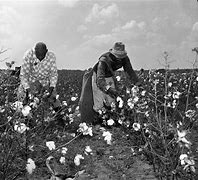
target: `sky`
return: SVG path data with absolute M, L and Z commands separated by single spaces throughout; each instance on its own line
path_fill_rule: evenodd
M 191 68 L 196 58 L 196 54 L 191 49 L 198 46 L 198 4 L 197 0 L 0 0 L 0 51 L 6 51 L 0 54 L 0 68 L 6 68 L 5 62 L 16 61 L 15 66 L 21 66 L 24 53 L 38 42 L 42 41 L 46 44 L 49 50 L 55 53 L 57 65 L 58 69 L 78 69 L 83 70 L 93 66 L 98 60 L 101 54 L 109 51 L 115 42 L 123 42 L 133 67 L 136 71 L 142 68 L 149 69 L 164 68 L 164 51 L 168 52 L 168 63 L 171 68 Z

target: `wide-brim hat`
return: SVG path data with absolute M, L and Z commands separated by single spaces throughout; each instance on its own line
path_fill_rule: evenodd
M 108 51 L 118 58 L 123 58 L 127 56 L 127 51 L 125 49 L 125 45 L 121 42 L 116 42 L 113 47 L 113 48 Z

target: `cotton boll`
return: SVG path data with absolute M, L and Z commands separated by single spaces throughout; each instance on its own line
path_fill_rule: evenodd
M 64 156 L 66 154 L 68 149 L 65 147 L 63 147 L 61 151 L 61 152 Z
M 119 108 L 122 108 L 123 107 L 123 103 L 124 103 L 121 97 L 118 96 L 116 100 L 118 103 L 119 101 Z
M 22 110 L 23 117 L 24 115 L 25 117 L 29 115 L 31 108 L 30 106 L 24 106 Z
M 120 76 L 116 76 L 116 80 L 119 81 L 121 80 L 121 77 Z
M 79 129 L 76 131 L 81 132 L 84 134 L 82 135 L 88 135 L 93 136 L 92 127 L 88 127 L 86 123 L 80 123 L 79 125 Z
M 107 119 L 107 125 L 111 126 L 115 123 L 113 119 L 109 119 L 108 121 Z
M 139 123 L 133 123 L 133 128 L 135 131 L 139 131 L 141 126 L 140 125 Z
M 59 161 L 60 161 L 61 164 L 65 164 L 66 160 L 65 161 L 65 157 L 61 157 Z
M 76 166 L 79 166 L 80 164 L 80 160 L 85 158 L 80 154 L 77 154 L 74 159 L 74 162 Z
M 104 131 L 106 132 L 103 132 L 102 136 L 104 136 L 104 140 L 108 142 L 106 143 L 110 145 L 111 143 L 112 137 L 111 139 L 112 135 L 109 131 Z
M 55 149 L 55 145 L 54 141 L 49 141 L 45 143 L 47 144 L 45 145 L 50 149 L 48 150 L 52 150 Z
M 77 97 L 71 97 L 71 101 L 76 101 Z
M 31 158 L 28 158 L 26 166 L 26 170 L 27 170 L 29 174 L 33 174 L 32 173 L 36 167 L 35 163 L 34 162 Z
M 29 126 L 28 128 L 24 123 L 18 123 L 20 124 L 15 124 L 14 126 L 14 130 L 22 134 L 23 133 L 27 130 L 29 130 Z
M 90 146 L 86 146 L 85 149 L 85 154 L 88 155 L 90 153 L 92 156 L 92 148 L 91 150 Z
M 15 101 L 17 102 L 13 103 L 13 109 L 18 111 L 22 110 L 23 106 L 23 103 L 19 101 Z

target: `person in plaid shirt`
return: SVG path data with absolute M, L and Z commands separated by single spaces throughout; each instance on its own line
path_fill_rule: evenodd
M 20 74 L 21 85 L 20 86 L 25 92 L 25 96 L 23 100 L 25 106 L 28 102 L 30 93 L 34 95 L 36 91 L 38 95 L 43 95 L 44 91 L 48 91 L 47 95 L 44 97 L 46 98 L 48 103 L 52 105 L 55 111 L 61 110 L 60 109 L 61 105 L 60 101 L 56 97 L 56 90 L 55 90 L 58 78 L 57 68 L 56 63 L 56 58 L 54 53 L 53 52 L 49 52 L 46 45 L 42 42 L 38 42 L 35 46 L 35 47 L 31 49 L 26 52 L 23 58 L 23 63 L 21 67 Z

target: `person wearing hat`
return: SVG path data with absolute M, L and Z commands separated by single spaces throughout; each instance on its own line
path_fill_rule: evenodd
M 25 53 L 23 59 L 23 63 L 21 66 L 20 75 L 20 79 L 21 83 L 18 90 L 18 99 L 22 100 L 24 105 L 27 105 L 29 101 L 30 95 L 31 94 L 41 96 L 39 95 L 44 95 L 44 92 L 48 92 L 45 95 L 45 99 L 48 104 L 52 105 L 52 106 L 56 112 L 60 110 L 61 108 L 61 104 L 58 98 L 56 98 L 56 86 L 58 78 L 57 68 L 56 63 L 56 57 L 54 53 L 49 51 L 48 50 L 46 44 L 42 42 L 37 42 L 36 45 Z
M 83 87 L 82 88 L 80 102 L 81 120 L 87 122 L 92 121 L 94 115 L 100 110 L 104 107 L 108 108 L 115 99 L 119 94 L 118 88 L 116 86 L 116 82 L 114 74 L 115 71 L 123 67 L 124 70 L 134 85 L 138 85 L 139 84 L 139 80 L 135 72 L 132 67 L 130 60 L 125 49 L 125 45 L 121 42 L 116 42 L 112 48 L 107 52 L 101 55 L 97 64 L 93 67 L 93 71 L 91 83 L 91 88 Z M 91 90 L 92 92 L 91 97 L 90 94 Z M 90 109 L 93 108 L 93 110 Z M 90 91 L 88 90 L 91 89 Z

